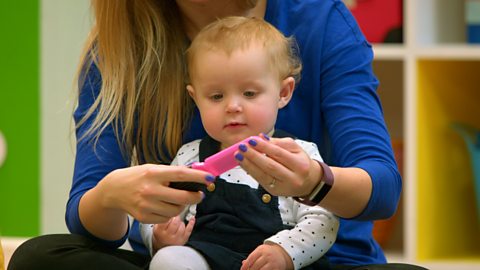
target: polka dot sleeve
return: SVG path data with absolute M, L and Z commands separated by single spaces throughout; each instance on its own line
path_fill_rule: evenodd
M 289 230 L 284 230 L 265 240 L 265 242 L 275 243 L 283 247 L 290 256 L 293 262 L 295 269 L 299 269 L 308 265 L 321 258 L 331 247 L 335 241 L 338 232 L 339 222 L 337 218 L 333 214 L 318 206 L 311 207 L 302 205 L 298 203 L 294 203 L 294 207 L 297 208 L 296 215 L 297 223 L 295 227 Z
M 283 247 L 292 259 L 295 269 L 299 269 L 309 265 L 322 257 L 332 246 L 336 239 L 339 225 L 338 218 L 324 208 L 317 206 L 313 207 L 298 203 L 291 198 L 285 198 L 281 201 L 290 208 L 288 212 L 294 216 L 292 217 L 295 228 L 288 230 L 284 230 L 265 240 L 265 242 L 275 243 Z M 322 161 L 317 146 L 313 143 L 300 140 L 295 140 L 313 160 Z M 287 225 L 293 225 L 288 223 Z

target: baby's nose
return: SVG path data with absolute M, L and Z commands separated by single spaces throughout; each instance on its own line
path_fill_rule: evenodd
M 239 99 L 235 98 L 230 98 L 227 103 L 227 107 L 226 108 L 227 112 L 238 112 L 242 110 L 241 101 Z

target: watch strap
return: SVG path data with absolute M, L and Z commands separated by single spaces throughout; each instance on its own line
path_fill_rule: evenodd
M 301 203 L 312 206 L 318 205 L 321 201 L 328 193 L 333 185 L 334 181 L 334 177 L 333 173 L 328 165 L 323 162 L 318 161 L 323 170 L 323 174 L 319 183 L 309 195 L 305 197 L 299 198 L 301 197 L 294 197 L 295 200 Z

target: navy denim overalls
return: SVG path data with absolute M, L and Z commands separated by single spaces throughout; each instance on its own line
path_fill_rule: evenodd
M 201 203 L 197 205 L 196 222 L 193 232 L 187 244 L 203 254 L 212 269 L 239 269 L 244 259 L 257 247 L 262 244 L 264 240 L 282 230 L 292 228 L 284 226 L 281 217 L 278 207 L 278 197 L 272 195 L 260 186 L 256 190 L 247 185 L 230 183 L 218 177 L 214 183 L 215 188 L 204 189 L 206 197 Z M 219 143 L 207 136 L 200 142 L 199 157 L 200 161 L 219 151 Z M 328 269 L 328 263 L 326 259 L 321 259 L 305 269 Z M 275 137 L 285 137 L 278 136 L 276 131 Z

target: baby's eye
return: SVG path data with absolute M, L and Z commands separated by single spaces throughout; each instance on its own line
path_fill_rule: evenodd
M 223 98 L 223 94 L 214 94 L 210 96 L 210 100 L 211 99 L 215 101 L 221 100 Z
M 249 97 L 250 98 L 256 96 L 256 92 L 252 91 L 245 91 L 244 94 L 245 97 Z

